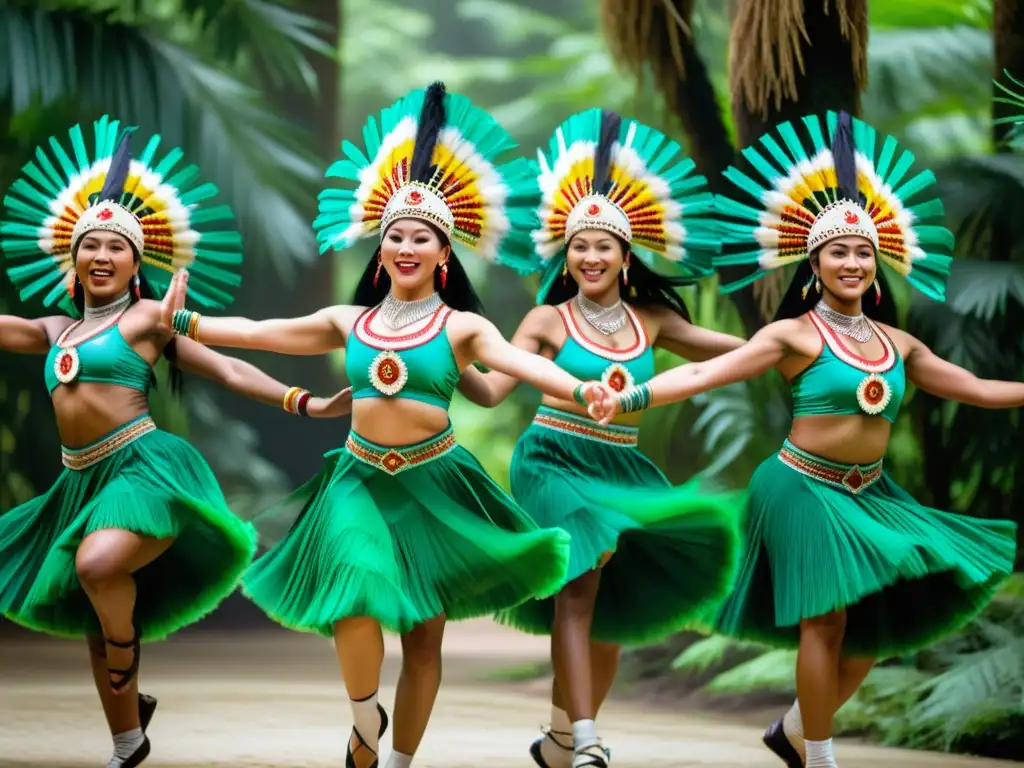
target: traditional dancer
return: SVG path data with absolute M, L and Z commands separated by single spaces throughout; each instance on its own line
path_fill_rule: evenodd
M 151 748 L 145 732 L 157 700 L 137 694 L 140 640 L 157 641 L 205 616 L 233 591 L 254 550 L 254 531 L 231 513 L 208 465 L 186 441 L 157 429 L 148 414 L 148 393 L 154 382 L 153 367 L 162 355 L 179 369 L 198 373 L 246 396 L 279 405 L 288 389 L 246 363 L 221 356 L 189 340 L 173 340 L 169 309 L 152 300 L 180 264 L 192 264 L 197 274 L 195 298 L 211 307 L 230 300 L 229 289 L 239 282 L 228 268 L 241 262 L 239 235 L 219 228 L 231 210 L 200 205 L 217 193 L 210 184 L 195 184 L 194 165 L 172 174 L 181 152 L 175 149 L 157 163 L 158 136 L 152 137 L 140 161 L 130 161 L 128 130 L 119 134 L 118 123 L 105 117 L 95 123 L 95 161 L 90 161 L 80 125 L 71 129 L 72 152 L 68 154 L 51 138 L 52 161 L 40 148 L 4 201 L 10 220 L 0 230 L 9 274 L 24 299 L 41 296 L 45 307 L 58 307 L 82 319 L 59 315 L 32 320 L 0 315 L 0 350 L 48 356 L 44 374 L 56 415 L 65 469 L 47 493 L 0 515 L 0 614 L 26 627 L 56 636 L 87 637 L 95 681 L 115 744 L 109 768 L 133 768 L 145 759 Z M 308 400 L 308 415 L 344 412 L 345 401 Z
M 564 531 L 541 531 L 454 438 L 447 411 L 461 372 L 475 361 L 523 380 L 562 400 L 584 402 L 580 381 L 546 359 L 511 346 L 478 312 L 479 302 L 451 246 L 458 239 L 486 258 L 530 265 L 529 226 L 536 200 L 534 171 L 525 159 L 496 166 L 495 158 L 515 144 L 491 117 L 439 83 L 405 96 L 364 129 L 368 155 L 345 142 L 344 155 L 326 174 L 353 181 L 350 189 L 324 191 L 316 226 L 322 250 L 347 248 L 362 237 L 379 233 L 380 242 L 357 288 L 353 306 L 335 306 L 300 319 L 254 321 L 241 318 L 201 318 L 183 309 L 176 314 L 176 328 L 209 345 L 253 348 L 288 354 L 322 354 L 344 347 L 347 373 L 353 389 L 353 428 L 343 448 L 329 454 L 325 468 L 288 501 L 304 501 L 300 515 L 283 539 L 253 565 L 244 580 L 248 595 L 272 618 L 290 628 L 333 636 L 355 721 L 346 765 L 378 766 L 377 749 L 388 719 L 376 699 L 383 656 L 382 627 L 402 635 L 403 665 L 396 696 L 394 750 L 387 768 L 410 766 L 426 726 L 440 682 L 441 642 L 445 621 L 489 614 L 558 588 L 566 570 L 569 543 Z M 601 397 L 605 388 L 598 384 L 587 397 Z M 274 510 L 256 522 L 278 517 Z
M 927 508 L 915 501 L 883 472 L 882 459 L 908 380 L 931 394 L 983 408 L 1008 408 L 1024 406 L 1024 383 L 984 380 L 940 358 L 907 332 L 864 316 L 885 312 L 889 293 L 882 290 L 879 258 L 932 299 L 942 300 L 954 237 L 937 223 L 944 212 L 938 199 L 910 203 L 935 181 L 927 170 L 908 177 L 914 158 L 888 136 L 876 156 L 876 133 L 868 124 L 830 113 L 824 124 L 814 116 L 803 119 L 810 147 L 787 122 L 743 153 L 766 182 L 764 186 L 732 167 L 725 175 L 758 203 L 752 206 L 724 198 L 715 202 L 728 218 L 726 243 L 738 248 L 721 263 L 758 265 L 749 283 L 788 263 L 801 265 L 779 311 L 779 319 L 761 330 L 744 347 L 711 361 L 682 366 L 618 396 L 609 410 L 598 404 L 591 410 L 605 421 L 617 414 L 676 401 L 777 368 L 792 384 L 794 415 L 792 431 L 779 453 L 762 463 L 751 479 L 746 533 L 749 545 L 734 592 L 721 609 L 716 626 L 724 634 L 800 649 L 796 671 L 798 699 L 787 716 L 767 730 L 764 741 L 791 768 L 834 768 L 831 734 L 834 713 L 852 696 L 878 658 L 915 651 L 962 626 L 983 608 L 1015 564 L 1015 523 L 974 519 Z
M 517 443 L 511 467 L 512 494 L 540 527 L 566 529 L 572 541 L 569 570 L 562 590 L 553 598 L 530 601 L 499 616 L 499 620 L 531 633 L 552 634 L 553 689 L 551 725 L 529 751 L 541 768 L 607 767 L 609 756 L 597 736 L 594 719 L 614 679 L 621 643 L 652 642 L 686 625 L 696 613 L 720 602 L 729 586 L 736 562 L 737 517 L 727 499 L 702 496 L 691 486 L 673 487 L 654 463 L 637 449 L 638 417 L 630 416 L 603 428 L 586 418 L 586 409 L 569 400 L 546 395 L 533 422 Z M 711 275 L 711 256 L 717 247 L 712 197 L 688 158 L 672 163 L 681 147 L 656 131 L 609 111 L 591 109 L 572 116 L 557 129 L 541 159 L 540 227 L 533 235 L 544 273 L 537 307 L 526 316 L 512 342 L 527 351 L 553 357 L 555 364 L 582 379 L 599 379 L 616 392 L 630 388 L 654 376 L 654 347 L 661 347 L 690 360 L 705 360 L 740 347 L 744 340 L 691 325 L 685 305 L 673 287 Z M 520 383 L 504 373 L 469 370 L 463 376 L 463 392 L 481 405 L 496 406 Z

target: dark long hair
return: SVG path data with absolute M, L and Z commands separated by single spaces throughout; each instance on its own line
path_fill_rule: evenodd
M 182 372 L 176 363 L 176 340 L 173 336 L 165 346 L 162 354 L 170 362 L 168 380 L 172 393 L 180 394 L 183 387 L 183 379 Z M 156 299 L 157 297 L 151 286 L 140 271 L 139 276 L 139 298 L 135 296 L 134 291 L 129 290 L 130 300 L 130 307 L 142 299 Z M 73 298 L 73 303 L 80 316 L 84 316 L 85 299 L 83 286 L 76 273 L 74 280 L 75 286 Z M 133 245 L 132 249 L 138 263 L 138 256 Z M 154 376 L 152 382 L 155 386 L 156 380 Z
M 671 280 L 656 273 L 632 254 L 627 243 L 618 236 L 614 236 L 624 255 L 631 255 L 628 271 L 628 285 L 623 285 L 623 276 L 620 271 L 618 281 L 621 298 L 631 305 L 639 307 L 660 305 L 668 308 L 690 322 L 690 315 L 684 302 L 675 289 L 675 285 Z M 558 305 L 576 296 L 580 290 L 578 284 L 570 273 L 566 273 L 565 278 L 557 277 L 544 298 L 545 304 Z
M 820 248 L 798 267 L 773 319 L 775 321 L 799 317 L 811 310 L 821 298 L 821 294 L 817 292 L 812 284 L 805 299 L 802 294 L 804 287 L 814 279 L 813 275 L 812 262 L 818 262 Z M 862 299 L 862 310 L 866 316 L 878 322 L 896 327 L 898 320 L 897 309 L 882 273 L 881 266 L 876 255 L 876 277 L 881 287 L 881 301 L 876 301 L 875 287 L 869 286 Z
M 483 314 L 482 303 L 473 288 L 468 276 L 452 250 L 448 256 L 446 286 L 441 288 L 440 270 L 434 271 L 434 288 L 446 304 L 454 310 Z M 381 250 L 379 245 L 359 280 L 351 303 L 360 306 L 373 307 L 380 303 L 390 290 L 391 280 L 386 270 L 381 268 L 376 287 L 374 282 Z M 447 237 L 433 225 L 428 224 L 435 232 L 443 246 L 450 244 Z

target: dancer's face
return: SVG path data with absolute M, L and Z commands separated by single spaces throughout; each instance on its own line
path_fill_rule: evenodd
M 433 292 L 435 271 L 450 258 L 451 247 L 443 242 L 435 229 L 423 221 L 413 218 L 397 219 L 389 228 L 381 244 L 381 261 L 392 282 L 392 291 L 402 294 L 417 294 L 414 298 L 424 297 Z
M 873 283 L 876 276 L 876 259 L 872 242 L 866 238 L 858 236 L 845 236 L 829 242 L 818 251 L 816 262 L 812 261 L 812 265 L 821 281 L 824 289 L 843 302 L 851 303 L 858 301 Z
M 593 229 L 580 231 L 569 242 L 566 256 L 569 273 L 577 283 L 584 296 L 592 300 L 602 302 L 613 301 L 619 297 L 619 276 L 628 258 L 621 242 L 613 235 L 603 230 Z
M 100 306 L 120 298 L 128 291 L 131 281 L 138 272 L 139 264 L 131 245 L 126 238 L 116 233 L 100 230 L 95 230 L 85 234 L 79 244 L 75 259 L 75 270 L 86 293 L 87 303 L 92 306 Z

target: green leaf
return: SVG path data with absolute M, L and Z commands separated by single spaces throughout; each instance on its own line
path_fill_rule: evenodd
M 766 646 L 758 643 L 740 641 L 721 635 L 712 635 L 696 641 L 684 650 L 673 662 L 671 666 L 674 670 L 702 673 L 717 665 L 724 663 L 727 654 L 738 652 L 753 652 L 765 650 Z
M 795 693 L 795 677 L 796 651 L 779 649 L 773 650 L 735 667 L 715 677 L 707 686 L 707 690 L 714 693 L 725 694 L 764 692 L 787 694 Z

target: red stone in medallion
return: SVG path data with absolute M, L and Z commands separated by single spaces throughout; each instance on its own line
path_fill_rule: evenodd
M 621 392 L 625 390 L 626 384 L 625 376 L 623 375 L 621 371 L 616 371 L 610 375 L 607 383 L 609 387 L 617 392 Z
M 398 380 L 400 373 L 398 366 L 391 360 L 385 359 L 379 363 L 376 372 L 378 377 L 383 384 L 389 386 L 393 384 Z

